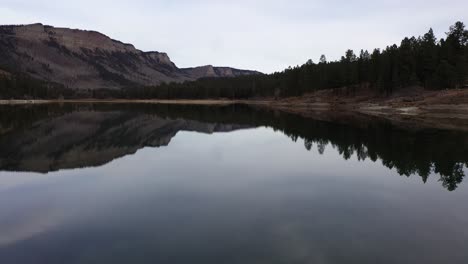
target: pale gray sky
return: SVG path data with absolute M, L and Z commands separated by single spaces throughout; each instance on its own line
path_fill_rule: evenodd
M 196 66 L 209 64 L 259 70 L 267 73 L 282 70 L 287 67 L 304 63 L 310 58 L 317 62 L 320 54 L 326 54 L 329 60 L 337 59 L 349 48 L 356 50 L 364 49 L 383 48 L 387 45 L 400 42 L 403 37 L 423 34 L 432 26 L 438 38 L 443 37 L 449 26 L 458 20 L 468 22 L 468 1 L 464 0 L 410 0 L 364 0 L 350 1 L 328 0 L 246 0 L 231 1 L 201 0 L 196 1 L 180 0 L 92 0 L 69 1 L 63 0 L 0 0 L 0 24 L 26 24 L 39 22 L 55 26 L 95 30 L 127 43 L 132 43 L 139 49 L 146 51 L 154 50 L 168 53 L 171 58 L 179 67 Z

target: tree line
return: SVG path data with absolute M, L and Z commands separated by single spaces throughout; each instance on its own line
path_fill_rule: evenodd
M 0 77 L 0 97 L 17 96 L 44 97 L 55 98 L 59 96 L 74 98 L 90 97 L 99 98 L 158 99 L 195 99 L 218 98 L 243 99 L 259 97 L 281 97 L 298 96 L 319 90 L 347 87 L 352 89 L 366 87 L 378 93 L 389 95 L 396 90 L 411 86 L 421 86 L 427 89 L 439 89 L 468 88 L 468 33 L 463 22 L 456 22 L 448 31 L 445 38 L 437 39 L 432 29 L 422 36 L 416 37 L 404 38 L 399 45 L 391 45 L 382 50 L 376 48 L 372 51 L 362 50 L 358 54 L 352 50 L 347 50 L 340 60 L 329 62 L 323 54 L 317 64 L 310 60 L 302 66 L 291 67 L 281 72 L 230 78 L 206 78 L 195 81 L 180 83 L 164 83 L 158 86 L 150 87 L 130 87 L 120 90 L 84 90 L 74 91 L 63 88 L 51 88 L 43 84 L 30 84 L 30 79 L 20 78 L 15 82 L 10 82 Z
M 30 77 L 24 74 L 0 75 L 0 99 L 48 99 L 71 98 L 77 96 L 77 92 L 72 90 L 73 89 L 68 89 L 61 85 L 39 80 Z
M 317 64 L 310 60 L 302 66 L 287 69 L 282 72 L 267 75 L 245 76 L 234 78 L 204 79 L 193 82 L 163 84 L 157 87 L 148 87 L 132 90 L 136 97 L 171 99 L 176 98 L 217 98 L 221 97 L 241 99 L 266 96 L 286 97 L 291 96 L 299 96 L 305 93 L 312 92 L 319 90 L 345 87 L 354 88 L 366 86 L 379 93 L 390 94 L 396 89 L 412 86 L 421 86 L 427 89 L 439 89 L 466 88 L 468 84 L 468 33 L 463 22 L 456 22 L 446 34 L 446 38 L 437 39 L 432 29 L 422 36 L 418 37 L 404 38 L 399 46 L 395 45 L 388 46 L 384 50 L 376 49 L 371 52 L 362 49 L 357 55 L 353 50 L 347 50 L 344 56 L 338 61 L 328 62 L 325 55 L 321 56 Z

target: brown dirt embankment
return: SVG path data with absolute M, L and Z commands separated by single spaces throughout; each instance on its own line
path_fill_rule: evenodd
M 328 115 L 328 116 L 362 114 L 384 118 L 396 123 L 416 124 L 423 127 L 431 127 L 435 128 L 464 130 L 468 132 L 468 89 L 460 89 L 437 91 L 428 91 L 418 87 L 409 87 L 411 88 L 401 89 L 396 91 L 390 96 L 383 96 L 364 89 L 358 90 L 341 89 L 321 91 L 315 93 L 307 94 L 303 96 L 284 99 L 269 103 L 269 107 L 288 112 L 316 118 Z
M 77 100 L 0 100 L 0 104 L 39 104 L 62 103 L 93 103 L 126 104 L 131 103 L 154 104 L 177 104 L 212 105 L 246 104 L 254 106 L 282 111 L 319 119 L 342 118 L 352 118 L 357 115 L 364 115 L 383 118 L 399 124 L 415 124 L 422 127 L 463 130 L 468 131 L 468 89 L 460 89 L 436 91 L 428 91 L 418 87 L 410 87 L 394 91 L 391 96 L 377 94 L 368 89 L 345 89 L 347 88 L 320 91 L 302 96 L 276 100 L 272 98 L 262 98 L 250 100 L 230 100 L 226 99 L 212 100 L 127 100 L 113 99 L 99 100 L 95 99 Z
M 187 99 L 167 100 L 147 99 L 143 100 L 137 99 L 58 99 L 36 100 L 34 99 L 30 100 L 16 99 L 11 100 L 0 100 L 0 105 L 17 105 L 50 104 L 63 103 L 86 104 L 102 103 L 109 104 L 176 104 L 199 105 L 226 105 L 244 102 L 248 101 L 242 101 L 222 99 L 189 100 Z

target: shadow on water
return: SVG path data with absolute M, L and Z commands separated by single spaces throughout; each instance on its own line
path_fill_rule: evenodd
M 390 121 L 361 115 L 343 118 L 320 115 L 315 119 L 271 110 L 258 109 L 244 105 L 218 106 L 162 105 L 64 104 L 66 105 L 0 106 L 0 170 L 45 173 L 65 169 L 101 166 L 117 158 L 133 154 L 141 148 L 167 146 L 175 135 L 180 131 L 192 131 L 209 134 L 263 126 L 270 127 L 285 134 L 294 141 L 303 140 L 305 149 L 323 154 L 326 148 L 332 147 L 346 160 L 356 155 L 359 160 L 381 161 L 383 165 L 391 169 L 396 169 L 400 175 L 408 176 L 419 175 L 424 183 L 432 173 L 439 175 L 440 181 L 445 188 L 451 191 L 455 190 L 465 177 L 464 168 L 468 166 L 468 136 L 466 132 L 422 128 L 394 125 Z

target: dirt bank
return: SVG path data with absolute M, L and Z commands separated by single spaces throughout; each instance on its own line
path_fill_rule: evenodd
M 245 104 L 287 112 L 315 118 L 332 117 L 349 117 L 356 114 L 385 118 L 393 122 L 418 124 L 423 127 L 464 130 L 468 131 L 468 89 L 433 91 L 428 91 L 418 87 L 411 87 L 395 91 L 391 96 L 376 94 L 370 90 L 340 89 L 320 91 L 299 97 L 294 97 L 276 100 L 272 98 L 266 98 L 251 100 L 229 100 L 225 99 L 217 100 L 122 100 L 118 99 L 110 100 L 98 100 L 94 99 L 78 100 L 0 100 L 0 104 L 8 104 L 12 105 L 25 104 L 76 103 L 94 103 L 127 104 L 131 103 L 154 104 L 177 104 L 212 105 Z
M 118 104 L 177 104 L 200 105 L 225 105 L 245 102 L 247 101 L 223 100 L 225 99 L 215 100 L 152 100 L 126 99 L 65 99 L 61 100 L 57 99 L 52 99 L 50 100 L 0 100 L 0 105 L 12 105 L 45 104 L 60 104 L 65 103 L 84 104 L 95 103 Z
M 413 87 L 405 90 L 395 91 L 392 96 L 382 96 L 365 90 L 351 91 L 344 89 L 325 91 L 321 91 L 300 97 L 290 98 L 270 102 L 267 106 L 283 111 L 318 118 L 322 115 L 334 115 L 338 112 L 341 116 L 356 113 L 385 118 L 398 123 L 415 123 L 423 127 L 430 127 L 448 129 L 460 129 L 468 131 L 468 89 L 461 90 L 427 91 L 418 87 Z

